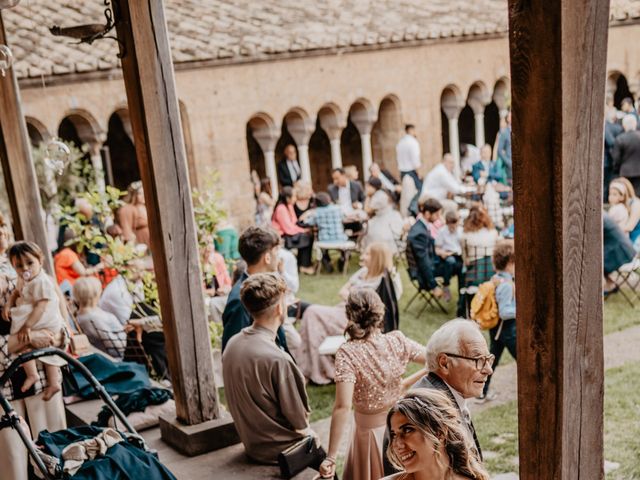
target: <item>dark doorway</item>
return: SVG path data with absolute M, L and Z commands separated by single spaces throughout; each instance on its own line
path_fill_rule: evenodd
M 347 119 L 347 125 L 343 131 L 341 137 L 341 150 L 343 165 L 344 167 L 352 165 L 357 167 L 360 177 L 363 173 L 362 162 L 362 144 L 359 132 L 353 123 L 350 118 Z
M 319 117 L 316 122 L 316 128 L 309 141 L 309 158 L 311 171 L 312 187 L 315 192 L 326 191 L 327 187 L 331 182 L 331 173 L 332 169 L 330 140 L 325 132 L 321 127 Z
M 111 115 L 108 124 L 108 128 L 107 139 L 105 143 L 109 150 L 114 186 L 122 190 L 126 190 L 130 183 L 140 180 L 140 173 L 136 157 L 135 147 L 125 128 L 123 119 L 120 114 L 117 112 Z

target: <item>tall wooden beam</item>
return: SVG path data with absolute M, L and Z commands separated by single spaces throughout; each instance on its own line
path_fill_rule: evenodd
M 603 479 L 603 410 L 602 233 L 601 212 L 602 206 L 603 117 L 609 2 L 605 0 L 509 0 L 510 48 L 512 78 L 513 148 L 516 248 L 520 479 Z
M 159 292 L 164 332 L 178 419 L 189 425 L 198 424 L 219 416 L 214 382 L 207 321 L 202 290 L 196 232 L 193 214 L 187 164 L 164 11 L 163 1 L 120 0 L 113 2 L 116 10 L 117 34 L 121 43 L 122 65 L 137 158 L 142 179 L 151 234 L 151 249 Z
M 22 110 L 19 87 L 14 70 L 10 68 L 0 79 L 0 155 L 12 216 L 14 232 L 16 239 L 33 241 L 39 245 L 45 254 L 45 267 L 48 272 L 53 272 L 45 228 L 41 213 L 41 200 L 35 170 L 32 161 L 26 124 Z M 0 11 L 0 44 L 8 45 L 2 15 Z

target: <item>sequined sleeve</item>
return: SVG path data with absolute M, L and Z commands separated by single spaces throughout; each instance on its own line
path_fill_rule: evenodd
M 415 341 L 407 337 L 400 331 L 396 330 L 397 331 L 390 332 L 386 335 L 393 337 L 398 346 L 398 351 L 401 359 L 405 364 L 412 361 L 421 354 L 425 353 L 426 347 Z
M 335 374 L 334 379 L 336 383 L 342 382 L 345 383 L 356 383 L 356 369 L 344 346 L 337 351 L 335 359 Z

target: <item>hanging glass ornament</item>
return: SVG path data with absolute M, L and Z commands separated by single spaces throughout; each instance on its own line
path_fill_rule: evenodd
M 44 162 L 46 166 L 58 175 L 62 175 L 70 160 L 71 152 L 68 146 L 62 142 L 57 140 L 53 140 L 47 143 L 44 158 Z
M 0 72 L 3 78 L 5 75 L 7 70 L 12 67 L 13 61 L 13 54 L 7 45 L 0 45 Z

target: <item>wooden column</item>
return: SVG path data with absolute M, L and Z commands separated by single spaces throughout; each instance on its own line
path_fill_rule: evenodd
M 33 241 L 40 246 L 45 255 L 45 268 L 49 273 L 53 272 L 52 263 L 47 240 L 46 230 L 41 213 L 42 208 L 37 178 L 32 161 L 26 124 L 22 110 L 20 94 L 17 79 L 14 71 L 11 67 L 4 76 L 0 76 L 0 155 L 12 216 L 15 239 Z M 1 12 L 0 13 L 0 44 L 8 45 Z
M 513 158 L 515 206 L 518 354 L 518 382 L 520 478 L 524 480 L 555 479 L 603 479 L 603 411 L 602 236 L 602 193 L 603 115 L 609 2 L 605 0 L 565 0 L 549 1 L 509 0 L 510 43 L 513 122 Z
M 207 320 L 202 290 L 198 251 L 192 206 L 188 170 L 163 5 L 162 1 L 119 0 L 115 2 L 118 38 L 121 42 L 122 65 L 137 158 L 142 178 L 151 234 L 151 249 L 159 292 L 166 345 L 178 419 L 190 426 L 218 417 L 218 407 L 214 381 Z

